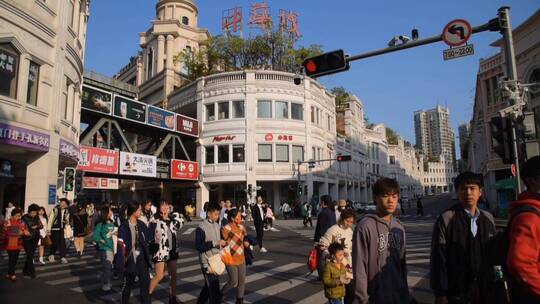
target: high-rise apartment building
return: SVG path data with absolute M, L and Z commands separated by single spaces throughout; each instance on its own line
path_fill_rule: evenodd
M 456 159 L 454 133 L 450 125 L 450 114 L 449 109 L 438 105 L 433 109 L 425 110 L 421 110 L 414 112 L 414 116 L 416 143 L 418 149 L 429 158 L 438 158 L 442 155 L 454 165 Z

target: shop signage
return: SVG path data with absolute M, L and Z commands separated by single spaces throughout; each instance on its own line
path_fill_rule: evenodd
M 89 177 L 85 177 L 87 176 L 83 177 L 83 188 L 86 189 L 100 189 L 117 190 L 119 187 L 119 180 L 115 178 L 111 178 Z
M 198 122 L 196 119 L 185 116 L 178 114 L 177 113 L 176 128 L 177 132 L 183 133 L 184 134 L 193 136 L 198 137 L 199 133 L 198 128 Z
M 175 113 L 153 106 L 148 106 L 148 114 L 147 123 L 150 125 L 165 129 L 175 131 Z
M 114 150 L 110 150 L 92 147 L 81 146 L 79 150 L 80 152 L 80 156 L 77 170 L 91 172 L 113 174 L 117 174 L 119 165 L 119 152 Z
M 273 134 L 271 133 L 267 133 L 265 136 L 265 141 L 272 141 L 273 139 Z
M 79 148 L 71 143 L 62 139 L 60 139 L 60 155 L 66 157 L 75 161 L 78 162 L 79 156 Z
M 147 177 L 156 177 L 156 168 L 157 160 L 156 156 L 140 154 L 125 152 L 120 152 L 120 174 L 123 175 L 144 176 Z
M 55 205 L 56 203 L 56 185 L 49 185 L 48 188 L 48 204 L 51 205 Z
M 277 140 L 282 141 L 291 141 L 293 140 L 293 136 L 291 135 L 278 135 L 276 136 Z M 273 141 L 275 136 L 271 133 L 267 133 L 265 136 L 265 141 Z
M 18 57 L 17 55 L 2 49 L 0 49 L 0 73 L 9 75 L 7 76 L 10 77 L 14 77 L 16 72 Z
M 120 96 L 116 95 L 114 97 L 114 116 L 133 121 L 141 123 L 146 123 L 146 115 L 147 105 L 141 102 L 140 102 Z
M 9 178 L 14 178 L 13 172 L 12 169 L 12 163 L 8 160 L 1 160 L 0 163 L 0 177 Z
M 237 137 L 233 135 L 227 135 L 225 136 L 214 136 L 213 141 L 211 142 L 215 143 L 214 142 L 231 141 L 235 139 Z
M 82 89 L 81 100 L 81 107 L 91 111 L 93 111 L 110 115 L 111 113 L 111 109 L 112 93 L 93 87 L 87 85 L 83 85 Z
M 167 159 L 157 159 L 157 169 L 156 167 L 157 174 L 157 178 L 165 179 L 169 179 L 170 165 L 170 161 Z
M 189 161 L 173 159 L 171 161 L 171 179 L 197 180 L 198 180 L 198 163 Z
M 4 144 L 17 146 L 34 150 L 47 152 L 49 149 L 50 139 L 49 135 L 27 129 L 5 124 L 0 124 L 0 144 Z

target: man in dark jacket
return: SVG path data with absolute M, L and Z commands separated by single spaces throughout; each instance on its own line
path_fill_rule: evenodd
M 354 284 L 354 295 L 359 304 L 411 304 L 411 299 L 408 288 L 405 249 L 405 231 L 400 221 L 393 216 L 397 208 L 400 188 L 396 180 L 388 178 L 380 178 L 373 186 L 373 194 L 376 204 L 376 214 L 368 214 L 359 221 L 353 234 L 353 245 L 352 249 Z
M 318 245 L 320 239 L 326 232 L 329 228 L 336 224 L 335 208 L 332 200 L 331 196 L 327 195 L 323 195 L 321 198 L 321 210 L 318 216 L 316 226 L 314 238 L 315 245 Z M 322 279 L 322 275 L 325 263 L 325 255 L 323 251 L 318 248 L 318 263 L 317 268 L 319 279 Z
M 139 220 L 142 214 L 142 208 L 140 204 L 135 202 L 129 202 L 127 205 L 127 213 L 128 219 L 122 223 L 118 230 L 118 239 L 120 243 L 116 256 L 115 262 L 116 270 L 124 275 L 121 304 L 125 304 L 129 303 L 130 294 L 136 278 L 138 276 L 140 288 L 139 299 L 141 304 L 150 304 L 149 286 L 150 280 L 148 269 L 152 266 L 149 250 L 147 226 L 143 222 Z
M 489 212 L 479 209 L 477 205 L 482 193 L 482 176 L 471 172 L 463 172 L 455 179 L 455 187 L 460 203 L 443 212 L 438 218 L 434 226 L 432 238 L 430 267 L 431 271 L 431 287 L 434 291 L 437 304 L 456 303 L 482 303 L 483 295 L 488 284 L 482 272 L 482 263 L 486 253 L 486 246 L 496 232 L 493 216 Z
M 39 231 L 42 227 L 41 221 L 37 215 L 40 208 L 37 204 L 31 204 L 28 208 L 28 213 L 22 217 L 22 220 L 29 231 L 30 235 L 23 237 L 23 246 L 26 254 L 26 258 L 23 270 L 23 274 L 31 277 L 32 278 L 36 278 L 34 265 L 33 260 L 34 255 L 39 239 Z
M 266 208 L 263 207 L 263 200 L 261 196 L 257 196 L 256 200 L 257 200 L 256 204 L 251 207 L 253 220 L 256 232 L 258 242 L 261 253 L 266 253 L 267 251 L 263 246 L 264 221 L 266 216 Z
M 521 177 L 527 187 L 527 191 L 519 195 L 519 200 L 511 203 L 509 207 L 511 214 L 519 213 L 512 220 L 510 230 L 509 238 L 510 243 L 507 258 L 507 264 L 510 272 L 515 280 L 516 285 L 512 292 L 513 300 L 517 303 L 525 304 L 540 303 L 540 216 L 531 211 L 536 210 L 540 213 L 540 156 L 536 156 L 529 159 L 524 165 L 521 172 Z M 519 212 L 521 208 L 534 208 L 527 212 Z

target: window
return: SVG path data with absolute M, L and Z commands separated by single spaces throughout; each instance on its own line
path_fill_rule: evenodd
M 331 118 L 329 114 L 327 116 L 327 127 L 329 128 L 327 128 L 330 132 L 331 128 Z
M 244 145 L 242 144 L 240 145 L 233 145 L 233 162 L 244 162 L 245 160 L 245 154 Z
M 228 119 L 229 117 L 229 103 L 228 101 L 226 102 L 222 102 L 218 103 L 218 119 L 222 120 L 223 119 Z
M 37 104 L 37 97 L 39 78 L 39 70 L 40 66 L 34 62 L 30 60 L 29 69 L 28 79 L 27 96 L 27 103 L 36 106 Z
M 279 162 L 289 162 L 289 146 L 287 145 L 278 145 L 280 144 L 276 145 L 276 161 Z
M 229 161 L 229 145 L 220 145 L 216 147 L 218 148 L 218 163 L 228 163 Z
M 13 47 L 9 44 L 0 44 L 0 94 L 6 96 L 16 99 L 17 82 L 18 68 L 19 56 Z
M 153 49 L 151 48 L 149 48 L 147 56 L 147 79 L 149 79 L 152 77 L 153 69 Z
M 207 146 L 206 148 L 205 146 L 206 154 L 206 158 L 205 163 L 208 164 L 214 164 L 215 160 L 214 155 L 215 155 L 214 150 L 214 146 Z
M 317 108 L 316 109 L 316 124 L 319 125 L 320 125 L 320 119 L 321 113 L 322 111 Z
M 261 162 L 272 162 L 272 145 L 266 144 L 259 144 L 258 147 L 258 161 Z
M 302 104 L 291 103 L 291 118 L 297 120 L 303 120 L 303 108 Z
M 292 149 L 292 160 L 293 162 L 304 161 L 304 147 L 302 146 L 294 146 L 293 144 Z
M 257 106 L 257 108 L 258 118 L 272 118 L 272 105 L 271 101 L 258 101 Z
M 64 82 L 63 95 L 64 95 L 62 107 L 63 119 L 67 119 L 68 109 L 69 88 L 70 82 L 68 78 L 64 76 L 65 80 Z
M 244 118 L 245 116 L 244 100 L 239 100 L 237 101 L 233 101 L 233 118 Z
M 311 113 L 310 111 L 311 115 L 311 123 L 315 123 L 315 107 L 311 106 Z
M 189 25 L 189 18 L 185 16 L 183 16 L 182 19 L 182 24 L 187 25 Z
M 289 118 L 288 111 L 288 104 L 287 102 L 277 101 L 275 103 L 275 118 L 283 118 L 287 119 Z
M 74 27 L 74 7 L 75 9 L 74 1 L 72 0 L 68 0 L 68 7 L 67 11 L 68 17 L 67 19 L 68 21 L 67 25 L 73 29 Z
M 391 156 L 389 157 L 390 159 L 389 160 L 390 164 L 395 164 L 396 163 L 395 158 L 395 156 Z
M 206 105 L 206 121 L 214 121 L 215 119 L 215 105 L 212 103 Z
M 540 83 L 540 69 L 538 68 L 537 67 L 530 75 L 528 83 Z M 538 85 L 534 85 L 536 86 L 531 86 L 529 89 L 530 99 L 534 99 L 540 97 L 540 86 Z
M 315 160 L 316 160 L 316 148 L 314 147 L 312 147 L 312 158 L 310 159 Z

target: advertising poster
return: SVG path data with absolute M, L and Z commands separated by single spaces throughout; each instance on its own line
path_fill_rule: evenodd
M 79 156 L 78 170 L 90 172 L 116 174 L 118 173 L 119 161 L 119 152 L 114 150 L 110 150 L 92 147 L 81 146 Z
M 130 99 L 121 96 L 115 95 L 114 98 L 114 116 L 125 119 L 141 123 L 146 123 L 146 117 L 147 105 L 143 103 Z
M 86 85 L 83 85 L 82 89 L 81 100 L 81 107 L 89 110 L 101 113 L 111 115 L 111 108 L 112 94 L 103 90 Z
M 171 179 L 195 180 L 198 180 L 198 163 L 189 161 L 173 159 L 171 161 Z
M 178 114 L 177 113 L 177 117 L 176 128 L 177 132 L 196 137 L 198 137 L 199 133 L 198 126 L 198 122 L 196 119 L 185 116 Z
M 86 189 L 94 189 L 113 190 L 117 190 L 119 185 L 119 180 L 114 178 L 89 177 L 83 177 L 83 188 Z
M 175 130 L 175 113 L 153 106 L 148 106 L 148 113 L 147 124 L 161 128 L 173 131 Z
M 147 177 L 156 177 L 156 170 L 157 160 L 156 156 L 147 155 L 125 152 L 120 152 L 120 174 L 123 175 L 144 176 Z

